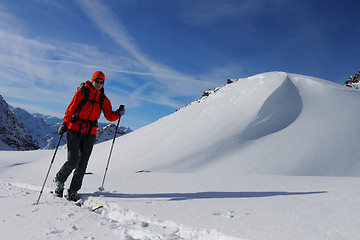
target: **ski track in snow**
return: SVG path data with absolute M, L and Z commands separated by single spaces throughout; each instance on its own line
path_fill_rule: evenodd
M 36 206 L 36 200 L 42 187 L 24 183 L 12 183 L 4 180 L 0 185 L 0 198 L 7 208 L 2 215 L 0 231 L 3 232 L 7 229 L 11 229 L 15 225 L 23 230 L 7 236 L 7 240 L 24 238 L 29 239 L 122 239 L 130 240 L 137 239 L 169 239 L 173 240 L 180 239 L 239 239 L 233 237 L 227 236 L 214 229 L 195 229 L 180 225 L 173 222 L 164 220 L 160 221 L 141 216 L 134 212 L 128 209 L 123 209 L 116 204 L 104 200 L 101 195 L 98 197 L 89 196 L 85 198 L 82 208 L 77 206 L 72 202 L 67 201 L 65 198 L 61 199 L 49 193 L 51 189 L 46 186 L 39 202 Z M 23 202 L 29 204 L 16 205 L 12 204 L 14 198 L 27 198 Z M 29 225 L 29 218 L 33 218 L 37 220 L 44 219 L 44 221 L 34 221 Z M 94 211 L 91 210 L 99 204 L 104 206 Z M 36 231 L 32 229 L 42 229 L 42 232 Z M 53 220 L 47 220 L 51 214 Z M 97 226 L 92 224 L 97 221 Z

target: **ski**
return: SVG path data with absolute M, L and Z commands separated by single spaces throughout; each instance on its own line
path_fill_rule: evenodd
M 99 205 L 99 206 L 92 208 L 92 211 L 95 211 L 99 209 L 105 207 L 103 205 Z
M 101 197 L 95 197 L 90 195 L 87 199 L 84 205 L 89 208 L 94 212 L 99 209 L 104 208 L 108 205 L 107 204 L 106 201 L 102 200 Z
M 81 207 L 85 207 L 89 209 L 90 211 L 95 212 L 95 211 L 104 207 L 105 207 L 105 203 L 99 202 L 98 201 L 94 203 L 90 203 L 86 202 L 82 199 L 79 199 L 79 200 L 75 202 L 68 200 L 69 201 L 76 205 L 76 206 Z

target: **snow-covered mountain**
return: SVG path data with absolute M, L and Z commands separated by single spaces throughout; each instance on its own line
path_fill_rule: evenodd
M 60 137 L 57 131 L 61 123 L 61 119 L 53 118 L 53 123 L 49 124 L 45 121 L 42 115 L 38 114 L 31 114 L 25 110 L 21 108 L 13 108 L 12 110 L 17 119 L 22 123 L 26 131 L 31 135 L 33 139 L 37 141 L 41 149 L 54 149 L 58 142 Z M 66 144 L 66 138 L 63 138 L 60 145 Z
M 36 141 L 33 141 L 32 137 L 26 132 L 23 126 L 16 118 L 10 110 L 5 100 L 4 100 L 0 94 L 0 150 L 31 150 L 40 149 Z
M 171 115 L 167 116 L 152 124 L 138 130 L 118 141 L 121 151 L 113 153 L 115 157 L 127 156 L 133 164 L 119 164 L 118 170 L 136 171 L 140 168 L 153 171 L 191 172 L 196 171 L 234 171 L 238 173 L 256 173 L 298 175 L 327 175 L 360 176 L 360 167 L 358 145 L 360 141 L 360 123 L 351 120 L 360 118 L 360 109 L 345 107 L 349 104 L 360 101 L 360 91 L 317 78 L 279 72 L 272 72 L 238 80 L 223 87 Z
M 50 116 L 44 115 L 38 113 L 32 114 L 21 108 L 13 108 L 12 110 L 17 119 L 21 122 L 27 132 L 31 135 L 33 139 L 37 141 L 41 149 L 54 149 L 59 141 L 60 136 L 58 133 L 58 129 L 62 122 L 62 119 Z M 96 143 L 100 143 L 108 140 L 114 137 L 116 125 L 113 123 L 99 123 L 97 139 Z M 130 128 L 124 127 L 119 127 L 117 137 L 121 136 L 128 133 L 132 131 Z M 61 141 L 60 145 L 66 144 L 66 137 L 63 137 Z
M 360 154 L 358 149 L 360 125 L 356 120 L 360 118 L 360 109 L 349 105 L 360 101 L 360 91 L 317 78 L 281 72 L 271 72 L 236 80 L 203 96 L 200 100 L 194 102 L 172 114 L 116 140 L 113 150 L 105 184 L 106 192 L 96 192 L 103 178 L 111 141 L 95 145 L 87 169 L 94 174 L 85 176 L 81 192 L 85 207 L 77 207 L 63 199 L 56 198 L 48 192 L 54 187 L 51 181 L 67 157 L 66 149 L 59 150 L 39 205 L 31 205 L 38 197 L 53 151 L 3 151 L 0 156 L 0 197 L 5 207 L 0 209 L 2 220 L 0 227 L 2 234 L 14 240 L 25 239 L 164 239 L 168 240 L 197 239 L 251 239 L 255 240 L 358 239 L 360 235 L 358 207 L 360 176 Z M 103 203 L 104 207 L 93 212 L 86 208 L 98 203 Z
M 114 138 L 114 136 L 116 129 L 116 124 L 112 123 L 108 124 L 103 123 L 99 123 L 96 143 L 100 143 Z M 119 137 L 129 133 L 133 131 L 128 127 L 120 126 L 117 133 L 117 137 Z

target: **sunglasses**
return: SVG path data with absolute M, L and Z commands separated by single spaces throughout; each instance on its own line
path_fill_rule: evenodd
M 95 82 L 100 84 L 104 84 L 104 80 L 100 78 L 97 78 L 93 80 Z

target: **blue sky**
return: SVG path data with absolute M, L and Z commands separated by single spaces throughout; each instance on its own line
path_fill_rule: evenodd
M 90 79 L 93 71 L 100 70 L 106 74 L 105 90 L 115 110 L 121 103 L 127 106 L 127 113 L 121 124 L 136 129 L 152 122 L 199 98 L 203 91 L 224 85 L 227 78 L 242 78 L 269 71 L 282 71 L 317 77 L 342 84 L 360 69 L 359 60 L 360 20 L 359 16 L 360 1 L 260 0 L 109 0 L 64 0 L 60 1 L 46 0 L 6 0 L 0 2 L 0 68 L 2 79 L 0 93 L 9 104 L 25 108 L 29 111 L 62 117 L 79 83 Z

